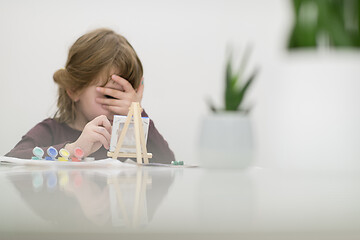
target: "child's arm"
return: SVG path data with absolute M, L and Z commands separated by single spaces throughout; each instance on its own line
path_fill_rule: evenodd
M 66 144 L 65 149 L 70 152 L 70 154 L 74 153 L 75 147 L 80 147 L 84 152 L 84 157 L 86 157 L 100 149 L 101 146 L 104 146 L 105 149 L 109 149 L 110 145 L 111 133 L 111 124 L 107 117 L 103 115 L 97 117 L 88 123 L 87 123 L 78 139 L 72 143 Z
M 25 135 L 19 143 L 9 152 L 4 156 L 11 157 L 12 157 L 24 159 L 31 159 L 33 155 L 33 149 L 40 144 L 34 144 L 34 140 Z M 66 143 L 62 143 L 64 144 L 52 145 L 54 148 L 58 150 L 64 147 Z M 44 155 L 45 158 L 46 154 L 47 149 L 51 146 L 46 146 L 48 147 L 41 147 L 43 150 L 45 154 Z
M 111 124 L 105 116 L 99 116 L 88 123 L 82 132 L 71 128 L 66 123 L 60 123 L 53 119 L 47 119 L 38 124 L 22 137 L 21 141 L 8 153 L 4 156 L 27 159 L 31 159 L 33 155 L 32 151 L 35 146 L 43 148 L 45 155 L 49 146 L 54 146 L 58 151 L 62 148 L 66 148 L 72 154 L 75 147 L 79 147 L 83 149 L 85 157 L 97 151 L 102 145 L 106 148 L 109 148 L 110 142 Z
M 65 132 L 63 129 L 63 125 L 58 123 L 52 119 L 47 119 L 39 123 L 28 132 L 22 138 L 11 151 L 4 156 L 13 157 L 27 159 L 31 159 L 33 155 L 32 151 L 35 146 L 41 147 L 46 154 L 47 147 L 52 146 L 59 150 L 64 147 L 67 142 L 67 140 L 71 140 L 73 136 L 68 134 L 65 127 Z M 57 132 L 62 132 L 64 136 L 57 136 Z M 65 136 L 69 137 L 69 139 L 62 137 Z
M 154 122 L 150 119 L 150 123 L 149 127 L 147 143 L 147 150 L 148 152 L 153 154 L 153 159 L 152 157 L 151 162 L 153 162 L 169 164 L 172 162 L 170 161 L 175 161 L 175 157 L 173 152 L 169 147 L 167 142 L 164 138 L 158 131 L 155 126 Z M 147 113 L 144 110 L 142 113 L 142 117 L 148 117 Z

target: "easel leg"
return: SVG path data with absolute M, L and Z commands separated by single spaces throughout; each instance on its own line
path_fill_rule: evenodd
M 140 124 L 140 121 L 142 121 L 140 118 L 141 115 L 140 114 L 139 103 L 132 103 L 134 106 L 134 125 L 135 131 L 136 149 L 137 163 L 140 164 L 142 164 L 142 155 L 141 150 L 140 133 L 140 127 L 142 127 L 142 124 Z

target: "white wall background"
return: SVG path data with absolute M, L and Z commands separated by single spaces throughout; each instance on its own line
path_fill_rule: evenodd
M 0 27 L 1 31 L 0 46 L 0 103 L 1 109 L 0 130 L 1 136 L 0 155 L 7 153 L 29 129 L 45 118 L 53 115 L 56 105 L 56 87 L 52 79 L 53 73 L 65 64 L 68 49 L 79 36 L 97 27 L 109 27 L 124 35 L 133 45 L 144 65 L 145 89 L 143 105 L 174 151 L 178 159 L 191 163 L 198 163 L 196 148 L 201 118 L 209 112 L 205 102 L 205 97 L 211 97 L 218 105 L 222 105 L 223 75 L 227 46 L 232 45 L 239 54 L 247 43 L 253 44 L 252 66 L 259 65 L 261 72 L 247 101 L 255 106 L 251 116 L 254 122 L 257 151 L 257 165 L 290 168 L 294 167 L 342 169 L 360 169 L 360 108 L 359 94 L 360 86 L 360 53 L 347 51 L 322 53 L 301 52 L 289 54 L 285 48 L 292 21 L 291 2 L 286 0 L 249 0 L 243 1 L 219 0 L 147 1 L 143 0 L 123 1 L 108 0 L 98 1 L 27 1 L 23 0 L 7 1 L 1 0 L 0 5 Z

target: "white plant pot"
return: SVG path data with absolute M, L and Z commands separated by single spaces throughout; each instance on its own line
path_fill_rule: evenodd
M 264 118 L 258 119 L 257 126 L 264 131 L 259 131 L 257 137 L 260 143 L 256 162 L 259 166 L 280 168 L 288 170 L 295 170 L 341 172 L 360 171 L 360 100 L 359 96 L 360 88 L 360 51 L 338 51 L 322 52 L 309 50 L 293 52 L 276 61 L 263 73 L 269 81 L 263 81 L 267 93 L 258 100 L 257 109 Z
M 253 138 L 250 119 L 250 117 L 238 112 L 221 112 L 204 117 L 200 129 L 200 133 L 198 149 L 199 155 L 199 162 L 201 167 L 210 168 L 244 168 L 248 166 L 252 160 L 253 150 Z

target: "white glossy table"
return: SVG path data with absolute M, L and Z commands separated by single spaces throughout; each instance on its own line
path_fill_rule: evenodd
M 360 239 L 360 178 L 357 174 L 341 175 L 321 173 L 290 172 L 252 167 L 245 170 L 210 170 L 199 168 L 178 168 L 150 167 L 106 169 L 94 168 L 85 169 L 77 168 L 53 168 L 16 167 L 0 165 L 0 176 L 1 202 L 0 209 L 0 239 L 191 239 Z

